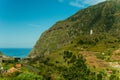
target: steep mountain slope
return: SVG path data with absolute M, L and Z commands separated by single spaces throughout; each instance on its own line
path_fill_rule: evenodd
M 37 42 L 33 49 L 29 55 L 29 57 L 43 56 L 51 53 L 51 52 L 61 48 L 64 46 L 68 45 L 73 43 L 80 46 L 82 48 L 89 50 L 98 51 L 102 51 L 106 49 L 106 48 L 117 47 L 120 42 L 120 36 L 118 35 L 120 32 L 120 22 L 119 24 L 120 18 L 120 7 L 119 5 L 120 3 L 116 2 L 119 0 L 115 1 L 110 1 L 101 3 L 94 6 L 92 6 L 88 8 L 81 10 L 74 15 L 63 21 L 59 21 L 48 30 L 43 33 L 40 38 Z
M 120 53 L 120 24 L 120 1 L 116 0 L 112 1 L 111 0 L 92 6 L 91 6 L 85 9 L 81 10 L 74 15 L 70 17 L 63 21 L 58 22 L 49 29 L 43 33 L 39 39 L 29 55 L 32 59 L 28 62 L 28 64 L 40 70 L 40 75 L 41 75 L 47 80 L 107 80 L 105 79 L 112 80 L 119 80 L 118 71 L 112 67 L 109 63 L 113 64 L 117 62 L 118 63 L 120 57 L 119 53 Z

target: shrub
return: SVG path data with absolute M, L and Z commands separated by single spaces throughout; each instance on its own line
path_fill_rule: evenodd
M 15 78 L 13 79 L 18 80 L 43 80 L 43 77 L 35 74 L 26 72 L 27 73 L 23 73 L 18 76 Z

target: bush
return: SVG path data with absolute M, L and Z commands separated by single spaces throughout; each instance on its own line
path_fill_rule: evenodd
M 26 72 L 28 73 L 23 73 L 16 77 L 15 80 L 30 80 L 28 79 L 33 80 L 43 80 L 43 77 L 32 73 L 30 73 Z
M 95 74 L 97 74 L 95 72 L 91 72 L 90 70 L 85 63 L 85 59 L 81 56 L 79 56 L 79 58 L 74 60 L 75 64 L 74 62 L 73 65 L 69 67 L 63 67 L 62 71 L 59 72 L 62 72 L 62 75 L 65 80 L 95 80 L 96 78 Z
M 68 51 L 64 51 L 64 58 L 71 58 L 73 53 Z

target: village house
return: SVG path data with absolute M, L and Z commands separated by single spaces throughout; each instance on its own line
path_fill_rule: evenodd
M 6 76 L 12 73 L 14 73 L 18 71 L 19 70 L 14 67 L 9 68 L 11 69 L 1 71 L 1 74 L 4 76 Z
M 108 74 L 112 74 L 113 71 L 112 70 L 108 70 L 107 72 Z
M 13 73 L 19 71 L 14 67 L 13 67 L 9 69 L 8 68 L 7 73 Z
M 20 71 L 22 64 L 19 63 L 17 64 L 13 67 L 9 68 L 11 69 L 5 70 L 4 71 L 3 67 L 1 67 L 1 74 L 5 76 L 6 75 L 16 72 Z
M 22 66 L 22 64 L 19 63 L 14 66 L 18 69 L 20 69 Z

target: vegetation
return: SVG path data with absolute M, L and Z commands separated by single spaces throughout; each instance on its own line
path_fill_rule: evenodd
M 3 55 L 1 51 L 0 54 L 1 55 Z
M 85 9 L 81 10 L 74 15 L 63 21 L 59 21 L 48 30 L 43 33 L 40 38 L 37 42 L 30 54 L 29 56 L 32 57 L 38 56 L 40 55 L 41 57 L 52 52 L 53 51 L 71 43 L 72 42 L 77 44 L 75 45 L 79 45 L 82 48 L 84 48 L 91 51 L 103 51 L 109 48 L 117 48 L 119 47 L 120 39 L 120 35 L 119 37 L 120 31 L 120 27 L 119 29 L 120 22 L 119 24 L 120 18 L 119 11 L 120 7 L 119 6 L 120 4 L 115 1 L 107 1 L 90 7 Z M 90 30 L 93 30 L 93 34 L 91 36 L 90 34 Z
M 104 80 L 108 79 L 113 80 L 118 80 L 118 73 L 114 73 L 113 67 L 109 66 L 109 62 L 114 61 L 116 61 L 114 57 L 116 54 L 113 55 L 114 51 L 118 49 L 119 51 L 120 45 L 119 46 L 120 40 L 120 35 L 119 37 L 120 31 L 120 27 L 119 29 L 120 21 L 120 7 L 120 3 L 117 2 L 117 0 L 111 0 L 92 6 L 91 6 L 85 9 L 81 10 L 74 15 L 66 19 L 67 20 L 57 22 L 55 25 L 43 33 L 31 52 L 29 56 L 33 58 L 29 64 L 39 69 L 40 69 L 40 73 L 39 74 L 43 76 L 45 79 L 50 80 L 78 80 Z M 94 32 L 90 33 L 91 29 Z M 30 64 L 31 62 L 34 64 Z
M 17 72 L 15 73 L 10 75 L 6 77 L 0 77 L 0 80 L 30 80 L 28 79 L 33 80 L 43 80 L 43 77 L 32 73 L 27 72 L 23 73 L 19 73 Z
M 120 40 L 120 35 L 119 37 L 120 31 L 119 23 L 120 21 L 120 3 L 117 3 L 117 0 L 115 1 L 111 1 L 111 0 L 92 6 L 91 6 L 78 12 L 74 15 L 66 19 L 67 20 L 57 22 L 55 25 L 43 33 L 31 52 L 29 56 L 31 58 L 26 65 L 29 67 L 33 67 L 39 71 L 38 73 L 34 73 L 24 68 L 23 68 L 22 72 L 9 75 L 12 77 L 8 77 L 4 79 L 11 79 L 12 78 L 12 80 L 17 79 L 28 80 L 29 78 L 35 80 L 64 80 L 119 80 L 120 75 L 117 68 L 120 67 L 117 63 L 118 62 L 120 58 L 119 54 L 120 52 L 120 44 L 119 46 Z M 114 62 L 119 66 L 114 66 L 113 67 Z M 91 34 L 90 30 L 91 31 L 92 29 L 93 33 Z

